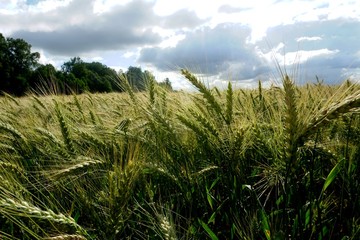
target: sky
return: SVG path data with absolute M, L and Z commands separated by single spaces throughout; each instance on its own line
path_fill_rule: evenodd
M 360 79 L 360 1 L 356 0 L 315 0 L 253 0 L 249 1 L 223 0 L 64 0 L 0 0 L 0 32 L 6 37 L 19 38 L 23 39 L 32 45 L 32 50 L 41 53 L 40 63 L 45 64 L 49 63 L 58 68 L 65 62 L 77 56 L 87 62 L 97 61 L 117 70 L 125 71 L 130 66 L 136 66 L 152 72 L 158 81 L 169 78 L 175 89 L 191 89 L 190 84 L 179 74 L 181 68 L 188 68 L 211 86 L 224 87 L 229 80 L 238 87 L 253 87 L 260 79 L 266 84 L 274 83 L 279 76 L 277 66 L 300 82 L 315 81 L 316 76 L 328 83 L 338 83 L 349 78 L 355 80 Z

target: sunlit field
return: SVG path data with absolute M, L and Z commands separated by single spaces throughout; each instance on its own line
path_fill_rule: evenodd
M 233 89 L 230 82 L 226 90 L 208 89 L 204 83 L 188 71 L 181 72 L 198 91 L 191 93 L 167 91 L 150 79 L 145 92 L 134 92 L 125 78 L 120 81 L 126 93 L 86 94 L 68 96 L 38 96 L 34 94 L 19 98 L 6 95 L 0 98 L 0 239 L 269 239 L 360 239 L 360 86 L 349 81 L 330 86 L 320 82 L 299 86 L 286 75 L 282 75 L 282 85 L 265 88 L 259 83 L 256 89 Z

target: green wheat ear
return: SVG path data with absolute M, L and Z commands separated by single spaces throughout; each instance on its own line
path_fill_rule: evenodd
M 79 172 L 86 173 L 87 173 L 89 169 L 93 168 L 93 166 L 102 164 L 103 162 L 102 161 L 83 156 L 78 156 L 77 158 L 73 160 L 74 164 L 70 166 L 67 166 L 61 169 L 54 171 L 50 178 L 54 179 L 58 179 L 67 177 L 76 175 L 75 176 L 79 175 Z
M 119 84 L 121 89 L 125 90 L 129 95 L 131 100 L 135 107 L 136 105 L 137 107 L 137 102 L 138 102 L 133 89 L 128 80 L 126 76 L 125 75 L 121 75 L 120 78 L 120 82 Z
M 149 93 L 149 98 L 150 104 L 152 107 L 155 103 L 155 80 L 151 76 L 146 79 L 147 81 L 147 82 L 146 86 Z
M 287 134 L 287 138 L 286 140 L 287 144 L 287 148 L 286 152 L 287 158 L 291 163 L 294 163 L 296 156 L 295 157 L 297 145 L 298 129 L 298 113 L 297 106 L 296 101 L 297 103 L 296 88 L 294 82 L 290 79 L 288 75 L 285 75 L 283 81 L 284 92 L 286 112 L 285 117 L 285 130 Z
M 332 104 L 321 109 L 317 115 L 312 119 L 302 131 L 301 135 L 299 137 L 303 142 L 313 133 L 330 122 L 330 121 L 339 117 L 340 116 L 360 107 L 360 91 L 357 91 L 344 99 L 340 102 L 336 102 Z
M 231 82 L 229 82 L 226 94 L 226 107 L 225 122 L 228 124 L 226 125 L 230 125 L 233 119 L 233 91 Z
M 79 225 L 75 221 L 72 217 L 67 216 L 61 213 L 56 213 L 50 209 L 46 210 L 43 210 L 38 207 L 34 205 L 30 202 L 22 200 L 15 200 L 9 197 L 2 197 L 0 200 L 0 206 L 1 212 L 6 215 L 10 214 L 25 217 L 31 219 L 37 219 L 41 221 L 47 221 L 64 225 L 70 226 L 74 228 L 78 231 L 86 235 L 87 235 L 86 231 Z
M 56 115 L 58 119 L 60 127 L 64 142 L 66 147 L 69 152 L 74 154 L 76 152 L 73 144 L 73 140 L 72 140 L 69 127 L 66 121 L 65 120 L 58 103 L 55 100 L 55 109 Z
M 79 100 L 75 94 L 73 95 L 74 101 L 74 102 L 77 108 L 80 113 L 83 120 L 85 124 L 87 123 L 86 120 L 83 110 L 82 106 L 81 105 Z
M 4 97 L 14 103 L 18 106 L 20 106 L 19 102 L 16 98 L 9 94 L 5 92 L 1 92 Z
M 11 134 L 14 138 L 22 141 L 25 141 L 26 139 L 23 134 L 14 127 L 11 125 L 7 123 L 0 122 L 0 131 L 6 132 Z
M 47 108 L 43 102 L 36 96 L 33 96 L 33 98 L 37 104 L 43 108 L 45 110 L 47 110 Z
M 226 119 L 223 114 L 222 111 L 221 105 L 219 103 L 215 98 L 211 91 L 200 81 L 191 73 L 187 70 L 186 69 L 182 69 L 181 71 L 182 75 L 184 75 L 200 92 L 206 100 L 208 103 L 210 107 L 221 119 L 226 120 Z

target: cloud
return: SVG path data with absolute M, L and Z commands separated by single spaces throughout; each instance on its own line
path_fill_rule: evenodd
M 266 38 L 257 44 L 264 44 L 267 42 L 274 46 L 282 46 L 279 48 L 273 48 L 264 54 L 274 54 L 281 63 L 284 57 L 289 64 L 302 64 L 302 69 L 314 77 L 315 75 L 322 76 L 327 82 L 337 82 L 356 72 L 360 67 L 360 60 L 356 54 L 360 49 L 358 42 L 360 35 L 360 31 L 353 31 L 360 28 L 360 21 L 352 19 L 339 18 L 339 19 L 305 22 L 299 22 L 292 24 L 279 26 L 268 29 Z M 301 58 L 296 60 L 295 55 Z
M 30 15 L 33 26 L 37 26 L 41 29 L 41 24 L 45 25 L 48 21 L 48 30 L 18 30 L 11 35 L 17 38 L 23 38 L 35 47 L 42 48 L 53 54 L 74 55 L 89 51 L 98 50 L 121 49 L 131 46 L 160 43 L 161 37 L 157 34 L 152 32 L 151 28 L 157 19 L 156 15 L 151 10 L 153 3 L 141 1 L 135 1 L 123 6 L 116 6 L 110 11 L 96 16 L 93 12 L 92 5 L 87 0 L 80 0 L 72 2 L 66 6 L 50 12 Z
M 218 12 L 221 13 L 225 13 L 229 14 L 236 13 L 240 12 L 244 10 L 248 10 L 250 8 L 246 9 L 238 7 L 234 7 L 230 5 L 226 4 L 225 5 L 221 5 L 218 9 Z
M 262 39 L 276 45 L 281 42 L 286 43 L 286 48 L 293 50 L 297 50 L 300 48 L 303 50 L 313 50 L 319 47 L 333 49 L 339 48 L 347 51 L 354 48 L 358 48 L 358 40 L 360 35 L 360 31 L 354 31 L 354 29 L 359 29 L 360 25 L 360 21 L 349 19 L 340 18 L 332 20 L 302 22 L 298 22 L 291 24 L 278 26 L 269 28 L 266 33 L 266 39 Z M 296 40 L 304 37 L 318 40 L 316 41 L 304 41 L 299 44 Z
M 236 69 L 240 69 L 237 74 L 233 74 L 234 79 L 247 79 L 255 77 L 259 72 L 266 71 L 266 67 L 263 60 L 256 54 L 255 46 L 247 42 L 252 31 L 249 27 L 239 24 L 221 24 L 213 28 L 206 27 L 193 32 L 188 32 L 185 38 L 174 47 L 163 48 L 157 47 L 144 48 L 140 53 L 139 62 L 152 64 L 159 69 L 164 71 L 169 70 L 169 66 L 184 67 L 190 67 L 194 72 L 209 75 L 217 75 L 225 74 Z
M 194 73 L 201 73 L 220 82 L 224 79 L 240 80 L 247 84 L 255 79 L 270 77 L 276 72 L 273 57 L 288 68 L 298 63 L 308 76 L 320 75 L 326 80 L 345 78 L 344 74 L 360 73 L 360 45 L 358 44 L 360 24 L 359 15 L 353 4 L 329 4 L 324 0 L 314 4 L 310 1 L 304 2 L 279 1 L 275 4 L 271 0 L 267 6 L 258 2 L 236 5 L 234 1 L 213 2 L 206 5 L 189 0 L 184 2 L 174 2 L 155 0 L 32 0 L 12 0 L 10 5 L 8 1 L 0 0 L 0 29 L 5 36 L 21 38 L 28 42 L 47 59 L 63 59 L 75 56 L 79 56 L 91 59 L 101 59 L 106 64 L 113 66 L 127 66 L 137 64 L 145 64 L 164 73 L 179 67 L 190 67 Z M 284 12 L 280 15 L 269 14 L 279 10 Z
M 204 19 L 200 19 L 196 14 L 194 11 L 189 11 L 185 9 L 182 9 L 177 11 L 169 16 L 163 18 L 163 27 L 168 28 L 184 28 L 182 27 L 190 28 L 194 28 L 202 24 L 208 20 Z
M 328 82 L 337 82 L 359 72 L 360 60 L 358 56 L 360 49 L 358 42 L 360 32 L 353 29 L 360 29 L 360 23 L 357 19 L 339 19 L 318 21 L 298 22 L 269 28 L 266 33 L 266 38 L 254 43 L 250 42 L 251 29 L 247 26 L 239 24 L 220 24 L 214 28 L 206 27 L 193 32 L 185 32 L 185 38 L 178 42 L 176 46 L 163 48 L 155 47 L 142 48 L 138 62 L 152 65 L 163 71 L 168 70 L 172 67 L 189 67 L 194 72 L 212 76 L 216 79 L 228 79 L 230 76 L 232 80 L 250 80 L 265 79 L 276 75 L 276 62 L 290 70 L 298 65 L 303 73 L 299 72 L 301 78 L 313 81 L 316 75 Z M 277 47 L 269 49 L 269 44 Z
M 43 49 L 50 54 L 61 55 L 68 55 L 72 56 L 90 52 L 97 52 L 107 50 L 127 50 L 125 49 L 159 44 L 164 39 L 159 33 L 154 31 L 154 27 L 167 28 L 183 28 L 181 27 L 193 28 L 207 20 L 199 19 L 195 13 L 187 10 L 180 10 L 168 16 L 164 17 L 157 16 L 153 11 L 154 1 L 135 0 L 122 5 L 115 5 L 110 9 L 99 13 L 94 11 L 94 1 L 82 0 L 78 0 L 52 10 L 41 12 L 36 12 L 26 11 L 11 15 L 0 14 L 0 22 L 10 23 L 11 26 L 3 26 L 13 29 L 11 37 L 24 39 L 34 47 Z
M 300 37 L 296 39 L 297 42 L 306 41 L 314 41 L 321 40 L 321 37 L 313 36 L 315 37 Z

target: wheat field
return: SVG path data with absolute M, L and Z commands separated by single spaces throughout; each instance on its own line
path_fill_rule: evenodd
M 260 81 L 257 89 L 234 89 L 230 82 L 226 90 L 210 89 L 197 77 L 187 70 L 182 70 L 182 74 L 199 91 L 192 93 L 167 91 L 152 81 L 147 82 L 147 92 L 135 92 L 124 78 L 120 81 L 126 93 L 87 94 L 68 96 L 44 96 L 30 95 L 18 99 L 6 94 L 0 98 L 0 239 L 269 239 L 360 239 L 360 86 L 349 81 L 336 85 L 327 85 L 320 82 L 298 85 L 287 75 L 282 75 L 282 85 L 263 88 Z

